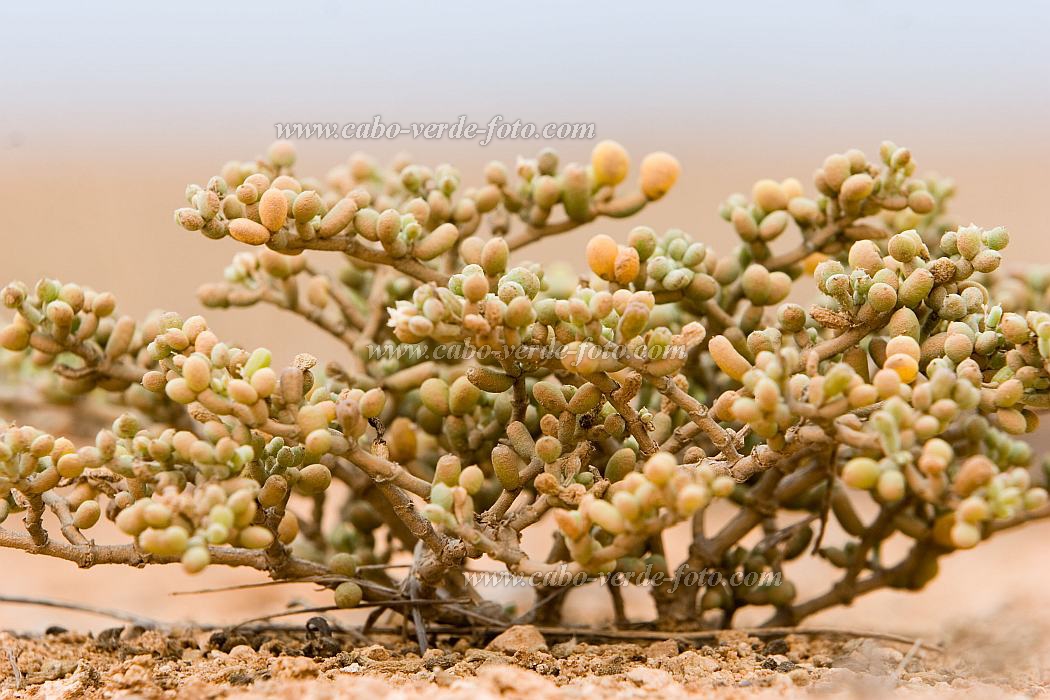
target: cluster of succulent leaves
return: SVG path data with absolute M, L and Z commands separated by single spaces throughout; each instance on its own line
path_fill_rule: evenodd
M 0 422 L 0 545 L 92 564 L 180 561 L 192 573 L 213 563 L 255 566 L 277 578 L 306 578 L 332 587 L 340 607 L 424 592 L 457 598 L 474 594 L 462 573 L 472 559 L 488 556 L 516 574 L 566 574 L 565 585 L 619 572 L 663 575 L 649 586 L 665 625 L 728 624 L 743 605 L 772 605 L 771 624 L 786 624 L 879 587 L 922 588 L 946 552 L 973 547 L 996 532 L 1048 514 L 1046 475 L 1020 436 L 1037 428 L 1037 412 L 1050 405 L 1050 274 L 1007 276 L 998 270 L 1009 236 L 1003 228 L 955 227 L 944 218 L 952 183 L 918 176 L 909 151 L 886 142 L 875 161 L 855 150 L 829 156 L 815 174 L 813 195 L 796 179 L 758 181 L 749 195 L 732 194 L 719 211 L 740 241 L 721 253 L 677 228 L 660 233 L 644 227 L 589 238 L 584 275 L 531 263 L 518 249 L 600 219 L 628 217 L 671 190 L 679 164 L 664 152 L 647 155 L 632 186 L 628 154 L 608 140 L 595 146 L 589 164 L 563 164 L 549 148 L 511 168 L 490 163 L 481 186 L 465 187 L 452 166 L 427 167 L 401 159 L 384 168 L 359 155 L 319 180 L 294 175 L 295 149 L 281 141 L 256 161 L 228 163 L 203 186 L 190 185 L 174 219 L 184 230 L 255 247 L 236 254 L 222 281 L 201 288 L 201 302 L 212 309 L 266 304 L 294 313 L 344 343 L 347 352 L 324 365 L 305 353 L 278 369 L 266 348 L 243 349 L 220 339 L 202 317 L 156 312 L 141 322 L 117 313 L 113 295 L 47 279 L 4 287 L 1 301 L 15 316 L 0 332 L 8 380 L 48 401 L 86 412 L 94 394 L 120 414 L 82 443 L 25 425 Z M 802 600 L 785 565 L 808 551 L 841 570 L 833 587 Z M 682 521 L 690 521 L 693 540 L 686 562 L 667 562 L 663 538 Z M 526 553 L 521 533 L 548 517 L 557 525 L 550 552 Z M 100 546 L 86 534 L 104 515 L 133 542 Z M 911 542 L 904 556 L 891 560 L 882 544 L 899 533 Z M 383 567 L 400 556 L 411 557 L 410 575 L 399 582 Z M 438 617 L 470 619 L 469 607 L 428 610 Z M 333 252 L 340 266 L 326 267 L 308 250 Z M 776 572 L 754 585 L 733 572 Z M 547 597 L 538 617 L 556 616 L 557 597 Z M 723 582 L 684 578 L 699 571 L 719 572 Z M 334 529 L 321 521 L 327 507 L 339 514 Z M 11 527 L 14 512 L 24 512 L 24 532 Z M 44 525 L 48 510 L 61 525 L 57 534 Z

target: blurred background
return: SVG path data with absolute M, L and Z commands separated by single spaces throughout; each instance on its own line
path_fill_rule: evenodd
M 671 195 L 630 222 L 601 222 L 528 251 L 535 260 L 581 262 L 583 242 L 596 231 L 620 237 L 635 223 L 680 228 L 723 251 L 732 232 L 715 214 L 719 201 L 762 177 L 798 176 L 805 184 L 827 154 L 858 146 L 874 157 L 883 138 L 910 147 L 920 167 L 952 176 L 960 188 L 953 209 L 960 222 L 1007 226 L 1013 237 L 1006 264 L 1050 263 L 1043 212 L 1050 182 L 1050 45 L 1045 40 L 1050 4 L 1015 2 L 991 12 L 982 2 L 641 3 L 617 1 L 573 4 L 540 0 L 511 6 L 487 2 L 406 3 L 254 2 L 149 4 L 133 3 L 7 2 L 0 9 L 0 280 L 53 277 L 115 292 L 125 312 L 140 315 L 156 307 L 198 314 L 195 287 L 218 277 L 238 246 L 232 241 L 212 242 L 177 228 L 171 218 L 188 182 L 205 183 L 227 159 L 248 159 L 264 151 L 280 122 L 451 122 L 463 115 L 480 124 L 499 114 L 507 121 L 595 123 L 595 140 L 554 142 L 438 140 L 299 140 L 298 174 L 320 174 L 362 149 L 384 161 L 405 150 L 426 164 L 456 163 L 466 183 L 477 183 L 486 161 L 534 154 L 541 145 L 554 145 L 566 160 L 586 160 L 596 140 L 614 138 L 625 144 L 637 163 L 649 150 L 668 150 L 680 159 L 684 173 Z M 222 622 L 278 609 L 302 588 L 172 598 L 171 591 L 260 579 L 250 572 L 210 572 L 191 580 L 175 566 L 142 571 L 78 570 L 70 564 L 0 550 L 4 593 L 51 596 L 128 609 L 167 620 L 191 618 Z M 990 615 L 1007 602 L 1037 599 L 1047 567 L 1040 546 L 1050 530 L 1038 525 L 945 561 L 944 574 L 924 596 L 884 593 L 816 620 L 931 634 L 958 617 Z M 340 349 L 294 319 L 260 308 L 207 314 L 218 334 L 247 346 L 268 344 L 282 361 L 305 349 L 325 358 Z M 85 628 L 107 626 L 107 621 L 54 611 L 0 605 L 0 628 L 41 629 L 54 622 Z

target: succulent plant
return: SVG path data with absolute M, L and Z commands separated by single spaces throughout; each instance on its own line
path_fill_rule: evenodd
M 358 155 L 320 180 L 294 175 L 295 148 L 280 141 L 258 160 L 228 163 L 203 186 L 190 185 L 174 219 L 183 230 L 244 243 L 220 281 L 200 289 L 202 304 L 213 309 L 267 304 L 296 314 L 342 342 L 346 352 L 324 365 L 307 353 L 274 368 L 270 350 L 241 348 L 217 337 L 203 317 L 158 312 L 141 321 L 119 314 L 112 294 L 49 279 L 4 287 L 1 301 L 15 316 L 0 332 L 5 384 L 93 419 L 117 407 L 94 436 L 75 440 L 17 423 L 0 423 L 0 545 L 90 565 L 180 562 L 191 573 L 212 565 L 251 566 L 279 579 L 303 579 L 329 586 L 338 607 L 440 597 L 477 603 L 424 608 L 425 616 L 452 622 L 505 615 L 479 599 L 464 571 L 483 555 L 550 588 L 644 570 L 663 627 L 729 626 L 744 605 L 773 606 L 768 624 L 784 625 L 882 587 L 920 589 L 935 575 L 940 557 L 1049 513 L 1045 468 L 1019 436 L 1034 430 L 1050 399 L 1050 274 L 1005 275 L 998 270 L 1009 237 L 1005 229 L 953 225 L 945 218 L 952 182 L 918 176 L 909 150 L 884 142 L 873 161 L 856 149 L 827 157 L 815 174 L 812 194 L 796 179 L 757 181 L 750 195 L 734 194 L 719 209 L 740 242 L 721 254 L 681 230 L 632 229 L 590 237 L 582 276 L 527 262 L 520 249 L 598 219 L 631 217 L 674 187 L 680 166 L 664 152 L 647 155 L 629 186 L 630 157 L 618 143 L 597 144 L 588 164 L 562 164 L 555 151 L 485 168 L 482 184 L 470 188 L 450 165 L 431 168 L 401 159 L 386 168 Z M 840 571 L 833 585 L 804 598 L 790 578 L 791 561 L 809 552 Z M 663 545 L 669 527 L 690 521 L 693 540 L 685 562 L 668 562 Z M 543 519 L 557 526 L 549 553 L 527 553 L 521 535 Z M 105 516 L 128 539 L 99 545 L 86 533 Z M 535 619 L 556 619 L 561 598 L 547 595 L 528 613 Z M 898 534 L 911 541 L 906 555 L 893 560 L 881 545 Z M 324 269 L 308 251 L 332 252 L 342 267 Z M 401 556 L 413 565 L 400 581 L 386 565 Z M 735 573 L 777 573 L 758 583 Z M 58 533 L 44 526 L 47 510 L 57 519 Z

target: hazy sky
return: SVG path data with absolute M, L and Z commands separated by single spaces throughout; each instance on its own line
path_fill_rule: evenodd
M 462 112 L 484 120 L 496 113 L 534 121 L 569 120 L 596 122 L 600 136 L 641 128 L 656 130 L 746 123 L 781 135 L 813 126 L 850 133 L 874 121 L 887 130 L 978 132 L 992 122 L 1033 133 L 1050 115 L 1050 42 L 1046 42 L 1050 3 L 924 2 L 628 2 L 576 3 L 536 0 L 526 3 L 468 2 L 253 2 L 162 3 L 4 2 L 0 10 L 0 130 L 16 140 L 110 130 L 208 134 L 236 131 L 259 141 L 271 137 L 275 121 L 353 121 L 379 114 L 395 119 L 453 119 Z

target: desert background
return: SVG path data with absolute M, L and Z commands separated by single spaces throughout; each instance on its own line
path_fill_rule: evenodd
M 603 2 L 575 5 L 539 0 L 526 5 L 498 6 L 492 3 L 249 3 L 98 6 L 68 2 L 0 6 L 0 280 L 34 281 L 44 275 L 115 292 L 124 312 L 140 316 L 157 306 L 190 314 L 202 312 L 193 290 L 216 278 L 239 247 L 232 239 L 216 243 L 179 229 L 171 220 L 187 182 L 204 183 L 228 159 L 251 159 L 274 139 L 276 122 L 455 121 L 461 114 L 484 125 L 493 115 L 535 123 L 594 122 L 596 139 L 589 141 L 496 140 L 484 147 L 470 140 L 300 140 L 297 173 L 321 175 L 359 149 L 386 161 L 402 150 L 426 164 L 455 163 L 466 184 L 480 182 L 483 165 L 554 145 L 566 160 L 586 160 L 594 143 L 607 137 L 622 141 L 637 162 L 650 150 L 669 150 L 682 162 L 682 178 L 667 198 L 627 221 L 598 223 L 526 250 L 529 257 L 544 263 L 565 259 L 579 267 L 586 237 L 601 232 L 622 238 L 631 226 L 678 227 L 723 252 L 734 236 L 715 211 L 720 200 L 764 177 L 798 176 L 805 184 L 826 155 L 856 146 L 873 155 L 884 138 L 910 147 L 920 167 L 953 176 L 959 188 L 952 209 L 960 222 L 1007 226 L 1012 237 L 1005 264 L 1050 263 L 1045 214 L 1050 186 L 1050 45 L 1044 40 L 1050 6 L 1034 2 L 1010 3 L 991 16 L 979 2 L 748 4 L 747 13 L 731 4 Z M 933 638 L 968 620 L 1004 622 L 1016 640 L 1043 638 L 1049 523 L 997 537 L 975 551 L 947 557 L 937 580 L 919 595 L 886 590 L 810 620 L 808 624 L 857 626 Z M 171 621 L 233 622 L 280 609 L 293 599 L 323 602 L 304 585 L 193 596 L 172 596 L 172 592 L 263 580 L 258 573 L 213 568 L 192 579 L 175 566 L 133 570 L 103 567 L 82 571 L 69 563 L 0 550 L 0 593 L 73 600 Z M 303 351 L 337 359 L 342 348 L 297 320 L 262 307 L 205 314 L 218 334 L 248 347 L 267 345 L 280 363 Z M 107 619 L 56 610 L 0 604 L 0 629 L 39 631 L 53 624 L 96 630 L 115 624 Z M 577 592 L 567 606 L 575 622 L 596 624 L 610 614 L 605 597 Z M 800 579 L 804 592 L 827 586 L 826 570 L 812 565 Z

